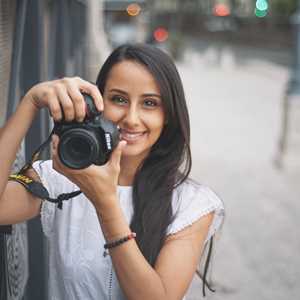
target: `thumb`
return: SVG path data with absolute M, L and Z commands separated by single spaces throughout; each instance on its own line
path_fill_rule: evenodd
M 111 164 L 115 166 L 119 166 L 122 152 L 127 143 L 127 142 L 123 140 L 121 141 L 120 141 L 115 149 L 112 153 L 110 161 Z
M 57 154 L 57 150 L 59 141 L 59 137 L 55 134 L 53 134 L 51 138 L 51 150 L 52 154 L 56 155 Z

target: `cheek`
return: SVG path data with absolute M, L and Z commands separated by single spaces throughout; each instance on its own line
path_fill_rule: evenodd
M 104 108 L 103 114 L 105 118 L 115 123 L 117 123 L 122 117 L 122 111 L 116 108 L 111 105 L 107 104 L 109 105 L 105 105 Z
M 164 116 L 161 112 L 161 114 L 157 114 L 153 115 L 145 120 L 147 122 L 149 130 L 150 129 L 154 134 L 159 136 L 161 133 L 163 129 L 164 125 Z

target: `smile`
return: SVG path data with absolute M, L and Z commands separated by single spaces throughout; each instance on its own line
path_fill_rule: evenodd
M 138 140 L 146 134 L 146 131 L 140 132 L 136 132 L 128 131 L 124 129 L 121 129 L 120 132 L 120 138 L 128 142 L 134 142 Z

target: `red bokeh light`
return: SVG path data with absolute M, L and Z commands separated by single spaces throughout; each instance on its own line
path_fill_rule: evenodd
M 154 38 L 157 42 L 163 42 L 167 40 L 169 35 L 168 31 L 164 28 L 162 27 L 160 27 L 156 29 L 153 34 Z
M 216 4 L 214 8 L 214 11 L 213 12 L 215 16 L 225 17 L 226 16 L 230 15 L 230 10 L 228 6 L 224 4 Z

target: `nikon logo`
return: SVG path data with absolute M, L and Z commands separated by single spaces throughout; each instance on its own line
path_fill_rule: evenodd
M 112 150 L 111 139 L 111 137 L 109 133 L 105 133 L 106 145 L 108 150 Z
M 27 184 L 31 183 L 33 180 L 26 176 L 22 175 L 18 174 L 20 175 L 10 175 L 9 178 L 18 180 L 23 182 Z

